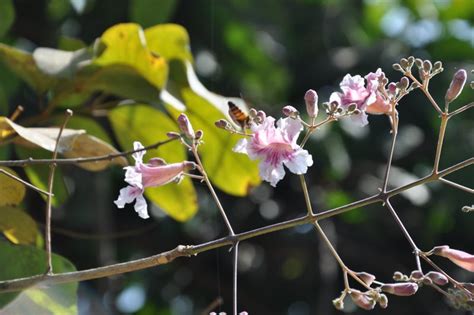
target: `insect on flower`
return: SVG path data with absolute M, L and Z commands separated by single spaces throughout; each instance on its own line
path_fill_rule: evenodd
M 244 113 L 239 107 L 232 102 L 228 101 L 229 110 L 228 112 L 233 121 L 243 129 L 248 128 L 249 126 L 249 122 L 250 118 L 248 114 Z

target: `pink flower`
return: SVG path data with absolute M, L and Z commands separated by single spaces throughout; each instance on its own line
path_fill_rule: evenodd
M 247 154 L 251 160 L 257 159 L 261 160 L 259 166 L 260 175 L 262 179 L 268 182 L 274 187 L 285 176 L 284 164 L 293 174 L 303 174 L 307 172 L 307 168 L 313 164 L 312 156 L 307 151 L 302 149 L 296 142 L 303 127 L 300 121 L 290 118 L 285 118 L 279 119 L 275 129 L 275 119 L 270 116 L 262 116 L 263 120 L 261 124 L 251 124 L 251 129 L 253 133 L 250 139 L 245 138 L 240 140 L 233 149 L 236 152 Z
M 360 75 L 352 76 L 348 74 L 344 77 L 340 84 L 342 92 L 333 92 L 330 97 L 330 102 L 335 101 L 345 109 L 349 108 L 349 105 L 355 103 L 357 107 L 361 112 L 360 114 L 351 116 L 352 119 L 361 126 L 364 126 L 368 124 L 367 115 L 366 113 L 373 114 L 379 114 L 388 113 L 390 110 L 390 106 L 378 89 L 379 87 L 379 77 L 385 74 L 379 68 L 374 74 L 372 72 L 365 76 L 367 83 L 367 87 L 365 84 L 365 80 Z
M 179 163 L 168 164 L 163 160 L 159 158 L 150 159 L 148 163 L 143 163 L 143 157 L 146 151 L 145 150 L 134 153 L 132 156 L 135 160 L 135 166 L 128 166 L 124 168 L 126 170 L 125 181 L 130 185 L 121 189 L 118 199 L 113 202 L 120 208 L 124 208 L 125 204 L 135 202 L 134 208 L 140 217 L 145 219 L 149 217 L 147 209 L 147 204 L 143 196 L 144 189 L 148 187 L 162 186 L 173 181 L 178 181 L 183 175 L 184 171 L 196 167 L 193 162 L 186 161 Z M 134 144 L 134 150 L 138 150 L 144 148 L 140 142 L 136 141 Z
M 442 246 L 438 246 L 433 248 L 428 254 L 433 254 L 447 258 L 457 265 L 469 271 L 474 272 L 474 255 L 465 252 L 460 250 L 452 249 L 449 246 L 446 245 Z
M 418 285 L 415 283 L 409 282 L 405 282 L 407 283 L 393 283 L 385 284 L 381 286 L 381 290 L 388 293 L 400 296 L 408 296 L 412 295 L 416 293 L 418 289 Z

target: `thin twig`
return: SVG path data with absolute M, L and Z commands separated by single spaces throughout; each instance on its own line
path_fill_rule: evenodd
M 219 306 L 223 304 L 223 300 L 221 297 L 217 297 L 214 301 L 209 304 L 200 314 L 203 315 L 209 315 L 210 312 L 214 310 Z
M 201 173 L 206 184 L 219 210 L 224 221 L 231 236 L 235 235 L 229 220 L 228 219 L 224 209 L 212 185 L 204 168 L 198 153 L 196 144 L 193 143 L 191 150 L 195 158 L 197 165 L 198 163 L 198 168 Z
M 472 189 L 463 185 L 453 182 L 443 178 L 439 178 L 440 181 L 458 189 L 465 191 L 469 193 L 474 194 L 474 189 Z
M 407 239 L 411 246 L 414 252 L 417 266 L 417 269 L 422 272 L 422 270 L 419 256 L 420 252 L 419 248 L 418 247 L 405 227 L 403 223 L 395 210 L 388 199 L 385 201 L 385 205 L 389 210 L 405 237 Z
M 306 204 L 307 211 L 309 216 L 313 216 L 314 214 L 312 208 L 311 202 L 307 186 L 304 175 L 302 174 L 303 175 L 299 175 L 300 181 L 303 191 Z
M 50 193 L 41 189 L 22 179 L 10 173 L 5 170 L 0 168 L 0 173 L 2 173 L 11 178 L 19 182 L 32 189 L 33 190 L 46 195 L 47 196 L 52 195 L 50 196 L 54 196 L 54 194 L 50 194 Z
M 233 247 L 233 313 L 234 315 L 238 315 L 238 256 L 239 242 L 236 242 L 234 246 Z
M 452 117 L 461 113 L 470 108 L 474 107 L 474 102 L 470 102 L 472 103 L 469 103 L 448 114 L 448 117 Z
M 420 89 L 421 89 L 432 105 L 439 114 L 442 115 L 443 113 L 436 101 L 435 101 L 427 88 L 427 84 L 422 84 L 415 78 L 411 72 L 405 72 L 404 75 L 408 77 L 416 83 L 418 84 Z
M 23 167 L 29 165 L 34 165 L 53 164 L 53 163 L 57 165 L 74 164 L 86 163 L 107 160 L 111 160 L 118 157 L 127 156 L 137 152 L 154 149 L 177 139 L 171 138 L 166 140 L 157 142 L 151 145 L 135 150 L 130 150 L 122 152 L 104 155 L 99 156 L 95 157 L 81 158 L 57 159 L 32 159 L 32 158 L 20 160 L 8 161 L 0 161 L 0 166 L 12 166 Z
M 73 272 L 50 275 L 40 275 L 29 277 L 10 280 L 0 281 L 0 292 L 8 292 L 19 291 L 39 283 L 46 285 L 83 281 L 111 276 L 144 269 L 168 263 L 178 257 L 193 256 L 203 252 L 235 244 L 236 241 L 241 241 L 307 224 L 313 224 L 313 222 L 325 219 L 368 205 L 383 201 L 382 200 L 379 194 L 339 207 L 335 208 L 309 216 L 308 215 L 240 233 L 233 236 L 228 236 L 194 246 L 179 246 L 173 250 L 148 257 L 136 260 L 95 268 Z M 439 177 L 430 175 L 387 192 L 387 196 L 395 196 L 411 188 L 424 184 L 436 181 Z M 465 160 L 444 170 L 439 172 L 439 176 L 444 176 L 474 164 L 474 157 Z
M 384 176 L 382 189 L 382 193 L 386 193 L 387 191 L 387 187 L 389 179 L 390 172 L 393 159 L 394 151 L 396 143 L 398 131 L 398 119 L 397 114 L 395 108 L 395 104 L 392 104 L 392 120 L 391 118 L 392 126 L 392 138 L 390 150 L 386 168 Z
M 448 120 L 449 118 L 445 112 L 441 116 L 441 122 L 440 127 L 437 144 L 436 150 L 433 167 L 433 174 L 437 174 L 439 169 L 439 165 L 443 146 L 445 133 L 447 126 Z
M 50 169 L 48 177 L 48 192 L 49 194 L 47 199 L 46 210 L 45 236 L 46 240 L 47 271 L 45 272 L 48 274 L 53 274 L 52 263 L 52 259 L 51 236 L 51 225 L 52 203 L 52 194 L 56 164 L 50 164 Z M 70 110 L 66 110 L 65 118 L 59 130 L 58 135 L 56 139 L 55 147 L 53 153 L 52 158 L 54 161 L 57 157 L 60 139 L 63 131 L 69 119 L 74 113 Z

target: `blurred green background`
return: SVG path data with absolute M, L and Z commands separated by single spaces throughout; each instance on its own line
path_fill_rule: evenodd
M 0 42 L 30 51 L 39 46 L 56 47 L 67 38 L 78 38 L 89 45 L 110 26 L 123 22 L 137 22 L 145 28 L 160 23 L 171 22 L 183 25 L 189 32 L 196 73 L 208 89 L 223 95 L 242 96 L 250 105 L 278 116 L 283 105 L 291 104 L 304 112 L 303 94 L 309 87 L 318 91 L 320 102 L 328 99 L 346 73 L 365 75 L 381 67 L 392 81 L 398 81 L 399 75 L 390 66 L 404 56 L 443 61 L 445 71 L 432 80 L 431 93 L 441 103 L 453 74 L 458 68 L 474 69 L 474 3 L 470 0 L 340 1 L 322 0 L 227 0 L 129 0 L 50 0 L 0 0 Z M 117 210 L 112 202 L 122 184 L 122 170 L 117 167 L 98 173 L 91 173 L 72 167 L 64 167 L 66 185 L 72 193 L 66 204 L 53 211 L 53 250 L 71 260 L 79 270 L 142 257 L 174 248 L 178 244 L 197 244 L 225 234 L 225 227 L 203 185 L 198 187 L 200 209 L 197 215 L 187 223 L 178 223 L 154 208 L 154 219 L 143 221 L 130 209 Z M 239 262 L 239 308 L 253 314 L 338 314 L 331 302 L 343 288 L 342 278 L 336 262 L 310 225 L 251 239 L 241 244 Z M 219 296 L 225 303 L 214 310 L 231 311 L 231 256 L 226 248 L 201 254 L 191 259 L 181 258 L 169 265 L 120 276 L 81 283 L 79 289 L 79 314 L 199 314 Z M 390 139 L 388 118 L 380 116 L 370 116 L 370 125 L 360 130 L 342 122 L 318 132 L 307 145 L 315 162 L 307 177 L 315 210 L 322 211 L 374 194 L 380 185 Z M 379 205 L 353 211 L 321 223 L 349 268 L 375 274 L 380 280 L 389 282 L 394 271 L 410 272 L 416 267 L 410 247 L 386 209 Z M 474 253 L 473 216 L 462 212 L 460 207 L 473 204 L 473 196 L 440 183 L 413 189 L 393 199 L 393 204 L 419 246 L 426 250 L 443 243 Z M 400 128 L 391 185 L 398 186 L 430 173 L 440 120 L 420 91 L 415 91 L 399 104 Z M 304 215 L 304 202 L 297 177 L 287 175 L 275 190 L 265 183 L 253 190 L 248 198 L 238 198 L 219 193 L 235 230 L 239 232 Z M 470 110 L 450 120 L 441 165 L 442 169 L 474 155 L 474 112 Z M 465 314 L 450 307 L 441 295 L 428 288 L 422 288 L 414 297 L 405 298 L 389 297 L 389 307 L 383 314 Z M 7 115 L 20 103 L 27 109 L 37 106 L 34 94 L 21 80 L 0 65 L 0 114 Z M 28 204 L 29 214 L 43 222 L 43 201 L 31 193 Z M 448 178 L 469 187 L 474 187 L 473 166 Z M 473 275 L 440 261 L 454 276 L 463 281 L 474 281 Z M 473 100 L 474 93 L 468 87 L 451 107 L 459 107 Z M 361 314 L 365 312 L 347 304 L 346 312 Z M 7 12 L 8 3 L 13 3 L 14 12 Z M 372 314 L 383 313 L 377 308 Z

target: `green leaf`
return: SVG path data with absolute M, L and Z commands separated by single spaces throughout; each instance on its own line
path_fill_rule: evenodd
M 0 206 L 9 205 L 16 205 L 20 204 L 24 197 L 26 192 L 26 189 L 24 185 L 18 181 L 0 172 Z M 6 167 L 0 167 L 0 169 L 9 173 L 19 178 L 18 174 L 11 169 Z
M 214 125 L 215 121 L 224 118 L 224 115 L 209 102 L 195 93 L 189 88 L 183 88 L 180 93 L 187 107 L 186 114 L 189 118 L 195 130 L 203 129 L 204 135 L 204 144 L 200 146 L 199 151 L 201 152 L 203 164 L 212 182 L 220 189 L 229 194 L 239 196 L 243 196 L 247 195 L 250 189 L 260 184 L 261 182 L 256 161 L 252 161 L 245 155 L 233 152 L 232 149 L 236 144 L 240 137 L 218 128 Z M 173 107 L 168 106 L 169 111 L 176 117 L 180 114 Z
M 13 23 L 15 19 L 15 11 L 12 0 L 3 0 L 1 1 L 0 2 L 0 38 L 3 37 L 10 28 Z
M 47 165 L 31 165 L 24 168 L 24 169 L 31 183 L 32 184 L 39 188 L 47 191 L 47 185 L 50 167 Z M 68 197 L 68 193 L 63 178 L 62 173 L 60 168 L 56 168 L 53 185 L 53 190 L 54 196 L 52 199 L 52 205 L 56 207 L 64 203 Z M 26 159 L 30 157 L 37 159 L 50 159 L 52 154 L 49 152 L 42 149 L 31 149 L 18 146 L 15 146 L 16 153 L 20 159 Z M 41 194 L 42 198 L 46 200 L 46 196 Z
M 37 287 L 25 290 L 21 294 L 18 292 L 0 294 L 0 308 L 3 308 L 1 312 L 7 314 L 47 314 L 62 315 L 77 314 L 77 283 L 69 283 L 49 287 L 45 289 Z M 46 252 L 31 246 L 19 246 L 0 241 L 0 276 L 0 280 L 6 280 L 43 274 L 46 270 Z M 53 269 L 55 273 L 60 273 L 76 271 L 76 269 L 70 261 L 63 257 L 53 253 L 52 258 Z
M 129 105 L 121 106 L 109 111 L 109 118 L 116 137 L 119 143 L 124 150 L 132 149 L 134 141 L 139 141 L 145 146 L 147 146 L 167 139 L 166 133 L 170 131 L 177 131 L 177 126 L 168 116 L 154 108 L 146 105 L 133 104 Z M 153 188 L 147 188 L 145 194 L 151 201 L 160 207 L 173 218 L 179 221 L 185 221 L 190 219 L 197 211 L 197 196 L 191 181 L 189 178 L 185 178 L 178 184 L 169 184 L 164 186 Z M 148 157 L 162 157 L 167 163 L 180 162 L 186 159 L 186 153 L 182 144 L 176 141 L 148 152 Z
M 101 43 L 105 44 L 106 48 L 93 62 L 95 65 L 106 66 L 119 64 L 131 66 L 134 69 L 149 82 L 158 89 L 161 90 L 165 84 L 167 79 L 168 71 L 167 63 L 163 58 L 152 53 L 147 46 L 144 33 L 142 29 L 139 25 L 131 23 L 125 23 L 123 24 L 118 24 L 106 30 L 100 39 Z
M 29 85 L 39 93 L 43 93 L 46 91 L 56 83 L 55 79 L 41 72 L 35 63 L 31 54 L 4 44 L 0 43 L 0 60 L 13 72 L 25 81 Z
M 177 4 L 177 0 L 162 0 L 158 1 L 154 0 L 135 0 L 130 2 L 130 20 L 139 24 L 144 27 L 148 27 L 156 24 L 166 22 L 174 11 Z
M 190 43 L 189 36 L 185 28 L 176 24 L 160 24 L 146 29 L 145 34 L 148 46 L 151 50 L 169 61 L 175 59 L 183 61 L 191 61 L 193 60 L 190 48 Z
M 21 209 L 14 207 L 0 207 L 0 230 L 5 236 L 10 241 L 15 244 L 27 244 L 31 245 L 35 244 L 37 238 L 38 232 L 39 232 L 35 221 L 31 217 L 31 216 Z

